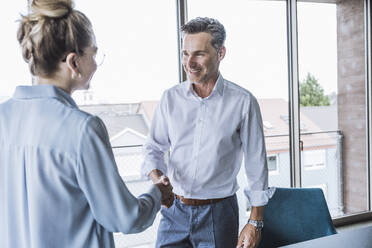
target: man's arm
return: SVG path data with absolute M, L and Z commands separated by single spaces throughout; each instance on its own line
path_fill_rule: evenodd
M 244 192 L 248 199 L 250 206 L 262 206 L 266 205 L 270 197 L 270 193 L 268 189 L 268 177 L 267 158 L 261 113 L 259 107 L 257 100 L 252 95 L 249 108 L 242 121 L 240 129 L 240 136 L 242 144 L 242 148 L 244 155 L 244 164 L 247 180 L 247 185 L 245 188 Z
M 250 217 L 251 220 L 257 221 L 261 221 L 263 220 L 264 206 L 259 206 L 261 207 L 252 207 Z
M 242 147 L 244 154 L 244 163 L 248 184 L 244 192 L 248 199 L 249 203 L 252 207 L 251 212 L 250 219 L 254 221 L 262 221 L 264 208 L 272 194 L 272 191 L 268 189 L 268 178 L 267 159 L 263 129 L 262 118 L 257 100 L 252 96 L 248 110 L 241 123 L 240 136 L 242 143 Z M 247 224 L 243 229 L 239 237 L 238 247 L 251 248 L 257 247 L 261 238 L 261 234 L 260 229 L 255 227 L 251 224 Z
M 166 91 L 162 97 L 160 102 L 155 112 L 152 122 L 151 127 L 147 141 L 144 147 L 144 161 L 142 165 L 141 172 L 143 177 L 147 177 L 151 179 L 153 183 L 158 186 L 162 193 L 162 199 L 161 204 L 166 207 L 170 207 L 173 203 L 174 196 L 172 191 L 173 189 L 166 174 L 167 172 L 167 166 L 164 160 L 165 153 L 169 151 L 170 143 L 168 130 L 167 115 L 167 102 Z
M 150 131 L 146 142 L 143 149 L 144 155 L 144 160 L 142 164 L 141 173 L 144 178 L 149 178 L 151 173 L 155 179 L 157 179 L 164 174 L 167 175 L 167 167 L 165 163 L 164 158 L 165 154 L 169 151 L 170 145 L 168 126 L 167 120 L 168 120 L 167 102 L 166 97 L 166 93 L 164 93 L 159 104 L 156 109 L 151 125 Z M 153 173 L 154 170 L 159 172 Z
M 238 242 L 237 248 L 242 248 L 240 247 L 249 248 L 253 248 L 257 247 L 261 239 L 261 229 L 258 229 L 254 226 L 250 224 L 246 224 L 244 228 L 242 230 L 239 237 Z M 263 221 L 263 216 L 264 208 L 265 207 L 262 206 L 258 207 L 252 207 L 250 216 L 250 220 L 257 221 Z

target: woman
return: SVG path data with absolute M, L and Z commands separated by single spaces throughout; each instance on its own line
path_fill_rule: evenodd
M 87 113 L 80 111 L 70 95 L 76 89 L 86 89 L 97 67 L 95 60 L 97 49 L 91 23 L 83 13 L 73 9 L 72 1 L 36 0 L 32 2 L 30 14 L 22 17 L 18 32 L 18 40 L 22 48 L 23 56 L 36 80 L 36 86 L 19 86 L 10 100 L 0 105 L 0 247 L 114 247 L 112 232 L 134 233 L 142 231 L 151 225 L 160 206 L 161 195 L 158 186 L 165 195 L 166 190 L 159 185 L 151 188 L 149 192 L 136 199 L 127 189 L 118 172 L 105 127 L 100 119 Z

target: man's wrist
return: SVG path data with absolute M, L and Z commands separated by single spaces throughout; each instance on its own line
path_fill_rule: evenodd
M 248 224 L 252 225 L 255 229 L 257 231 L 261 231 L 264 226 L 264 221 L 262 220 L 255 220 L 249 219 L 248 222 Z
M 149 178 L 153 181 L 151 182 L 156 183 L 160 178 L 163 174 L 160 170 L 156 169 L 155 169 L 151 171 L 148 176 L 149 176 Z

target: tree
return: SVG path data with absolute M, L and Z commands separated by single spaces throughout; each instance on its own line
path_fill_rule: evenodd
M 305 79 L 301 82 L 300 83 L 300 105 L 303 106 L 329 106 L 330 104 L 330 100 L 328 96 L 324 95 L 324 90 L 318 82 L 318 78 L 317 80 L 312 74 L 308 73 L 306 79 Z

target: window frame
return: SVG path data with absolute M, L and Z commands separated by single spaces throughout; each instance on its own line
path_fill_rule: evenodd
M 289 126 L 290 148 L 290 163 L 291 187 L 301 187 L 301 162 L 300 139 L 299 93 L 298 48 L 297 25 L 297 0 L 280 0 L 286 1 L 287 9 L 287 43 L 288 65 L 289 106 Z M 370 1 L 364 0 L 365 58 L 365 76 L 366 98 L 366 132 L 367 166 L 367 185 L 368 211 L 360 213 L 334 218 L 333 221 L 336 226 L 340 226 L 368 220 L 372 220 L 372 196 L 371 198 L 372 186 L 371 182 L 372 174 L 371 164 L 372 148 L 372 44 L 371 31 L 372 33 L 371 5 Z M 182 47 L 182 39 L 181 26 L 187 22 L 187 0 L 176 0 L 178 45 L 179 53 L 179 82 L 186 80 L 186 75 L 182 66 L 182 57 L 181 53 Z M 28 7 L 32 1 L 27 0 Z
M 278 0 L 281 1 L 286 1 L 287 11 L 287 43 L 288 65 L 289 107 L 289 117 L 290 161 L 291 187 L 301 187 L 301 149 L 300 116 L 299 93 L 299 79 L 298 56 L 297 9 L 297 4 L 298 0 Z M 366 98 L 366 123 L 367 171 L 367 191 L 368 211 L 360 213 L 333 218 L 334 226 L 340 226 L 368 220 L 372 220 L 372 195 L 371 197 L 372 187 L 371 181 L 372 175 L 371 163 L 372 149 L 372 58 L 372 41 L 371 34 L 372 30 L 371 9 L 371 5 L 368 0 L 364 0 L 365 32 L 365 52 L 366 68 L 365 72 Z M 178 12 L 184 14 L 180 16 L 177 13 L 177 18 L 181 18 L 183 23 L 187 23 L 187 0 L 176 0 L 177 4 Z M 185 80 L 186 76 L 180 63 L 180 79 Z M 180 25 L 178 25 L 179 38 L 181 36 Z M 180 39 L 179 44 L 182 45 L 182 40 Z M 308 2 L 318 2 L 309 0 Z

